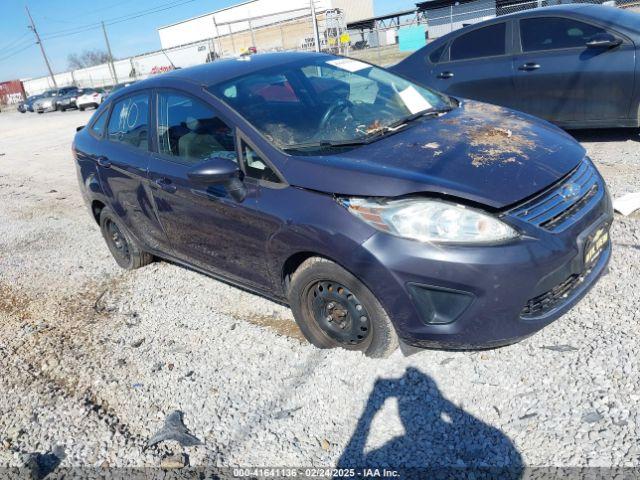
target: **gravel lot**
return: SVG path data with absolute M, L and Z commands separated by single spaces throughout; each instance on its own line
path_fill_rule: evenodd
M 616 218 L 612 233 L 614 252 L 609 273 L 576 308 L 537 335 L 516 345 L 491 351 L 461 353 L 426 351 L 405 358 L 399 351 L 387 360 L 372 360 L 348 351 L 320 351 L 303 342 L 287 308 L 188 270 L 161 261 L 134 272 L 120 271 L 110 256 L 97 227 L 82 203 L 69 147 L 77 125 L 85 124 L 92 112 L 37 114 L 0 113 L 0 454 L 0 466 L 23 466 L 32 453 L 57 455 L 63 466 L 158 466 L 166 455 L 184 450 L 172 442 L 145 449 L 146 441 L 160 429 L 168 413 L 180 409 L 189 428 L 204 444 L 186 449 L 191 466 L 312 466 L 354 465 L 431 466 L 435 465 L 640 466 L 640 345 L 640 215 Z M 604 175 L 614 196 L 640 188 L 640 137 L 633 131 L 605 131 L 578 135 Z

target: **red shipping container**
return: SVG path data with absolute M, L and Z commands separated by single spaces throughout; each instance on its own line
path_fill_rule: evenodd
M 22 82 L 18 80 L 0 82 L 0 104 L 9 105 L 17 104 L 25 99 L 26 96 Z

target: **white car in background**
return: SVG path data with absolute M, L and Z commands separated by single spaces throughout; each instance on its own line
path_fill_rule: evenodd
M 76 105 L 80 110 L 84 110 L 89 107 L 97 108 L 102 102 L 106 95 L 105 91 L 102 89 L 95 89 L 89 88 L 83 90 L 83 94 L 76 99 Z

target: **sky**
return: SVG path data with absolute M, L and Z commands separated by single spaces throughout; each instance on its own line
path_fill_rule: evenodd
M 71 53 L 80 53 L 85 50 L 100 49 L 105 51 L 105 40 L 101 29 L 95 27 L 102 19 L 107 23 L 140 14 L 138 17 L 107 26 L 112 52 L 116 59 L 159 49 L 160 43 L 157 31 L 158 27 L 239 3 L 239 0 L 29 0 L 28 5 L 55 74 L 68 70 L 67 56 Z M 47 74 L 47 69 L 33 34 L 28 28 L 29 23 L 23 0 L 3 0 L 0 9 L 0 81 L 42 76 Z M 405 0 L 374 0 L 375 15 L 379 15 L 413 7 L 416 2 Z

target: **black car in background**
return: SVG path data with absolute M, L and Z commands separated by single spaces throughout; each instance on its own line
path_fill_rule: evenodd
M 27 99 L 19 103 L 17 109 L 20 113 L 32 112 L 34 111 L 33 106 L 34 102 L 39 99 L 42 98 L 42 95 L 35 95 L 27 97 Z
M 508 107 L 540 117 L 566 128 L 640 127 L 640 14 L 612 7 L 582 4 L 539 8 L 496 18 L 470 26 L 441 37 L 394 66 L 391 70 L 422 84 L 448 94 Z
M 127 87 L 136 83 L 135 81 L 131 81 L 129 82 L 125 82 L 116 84 L 110 89 L 107 90 L 103 99 L 104 100 L 110 95 L 111 95 L 121 89 Z
M 77 98 L 83 95 L 86 89 L 77 89 L 69 91 L 65 94 L 60 97 L 57 101 L 57 110 L 64 111 L 68 109 L 77 109 Z

